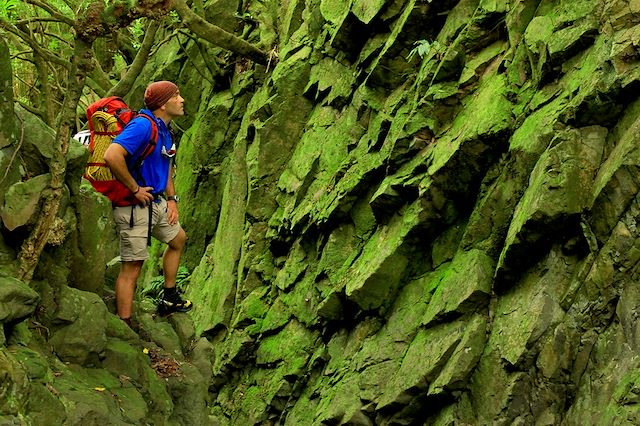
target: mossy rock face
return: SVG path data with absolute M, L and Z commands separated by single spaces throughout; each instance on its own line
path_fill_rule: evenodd
M 54 320 L 63 326 L 54 331 L 50 341 L 56 354 L 63 360 L 82 365 L 95 366 L 99 366 L 99 357 L 105 348 L 107 341 L 106 333 L 107 309 L 100 297 L 92 293 L 64 287 L 60 294 L 60 304 Z
M 28 112 L 18 105 L 14 110 L 24 127 L 24 132 L 25 138 L 23 144 L 24 160 L 27 172 L 32 175 L 39 175 L 48 172 L 47 161 L 53 157 L 55 131 L 49 127 L 38 117 Z
M 242 2 L 219 0 L 193 4 L 200 14 L 271 54 L 268 66 L 258 65 L 163 28 L 157 36 L 164 44 L 151 58 L 128 97 L 137 109 L 147 80 L 175 79 L 186 100 L 187 114 L 174 121 L 180 137 L 175 184 L 184 201 L 180 205 L 181 222 L 191 239 L 182 260 L 193 271 L 185 289 L 195 308 L 189 313 L 158 319 L 147 310 L 140 315 L 146 332 L 139 336 L 108 312 L 99 297 L 113 235 L 100 203 L 78 180 L 85 152 L 77 144 L 70 147 L 60 218 L 65 221 L 65 243 L 45 247 L 32 287 L 40 293 L 41 309 L 0 315 L 0 372 L 4 371 L 2 421 L 43 421 L 44 409 L 57 411 L 51 422 L 67 424 L 351 424 L 616 424 L 637 421 L 639 329 L 637 325 L 640 199 L 640 102 L 634 98 L 640 83 L 638 1 L 376 0 L 296 0 Z M 0 137 L 0 162 L 9 172 L 0 183 L 0 200 L 13 199 L 16 189 L 48 172 L 54 134 L 35 117 L 16 106 L 19 119 L 7 126 L 15 144 L 18 121 L 25 122 L 25 146 L 16 152 Z M 6 209 L 2 271 L 12 271 L 19 244 L 12 242 L 33 224 L 40 194 L 33 190 L 19 216 Z M 142 281 L 158 274 L 163 246 L 155 242 Z M 159 353 L 168 356 L 180 374 L 161 378 L 155 373 Z
M 15 278 L 7 277 L 0 275 L 0 324 L 11 322 L 18 322 L 31 315 L 35 311 L 37 302 L 39 301 L 39 295 L 26 284 Z
M 118 254 L 119 245 L 116 227 L 112 217 L 112 209 L 111 204 L 106 197 L 98 193 L 89 185 L 87 181 L 83 181 L 78 194 L 75 198 L 75 206 L 77 222 L 77 231 L 72 231 L 74 246 L 72 250 L 73 255 L 70 262 L 71 272 L 69 277 L 71 281 L 70 285 L 81 290 L 90 291 L 98 294 L 102 294 L 106 271 L 108 262 Z
M 509 263 L 515 261 L 521 266 L 524 262 L 520 260 L 509 260 L 510 256 L 520 257 L 518 246 L 527 247 L 526 251 L 530 253 L 531 249 L 542 243 L 545 232 L 560 232 L 571 226 L 571 217 L 578 215 L 590 206 L 595 176 L 601 162 L 607 130 L 598 126 L 560 133 L 552 140 L 550 148 L 542 154 L 532 172 L 529 185 L 515 210 L 498 267 L 498 274 L 508 275 Z
M 28 401 L 29 378 L 18 362 L 10 352 L 3 348 L 0 348 L 0 379 L 1 377 L 0 386 L 0 412 L 9 416 L 16 416 L 24 412 L 25 407 Z
M 28 412 L 28 418 L 31 423 L 36 426 L 59 425 L 63 425 L 67 421 L 67 417 L 64 405 L 57 397 L 51 387 L 46 384 L 40 383 L 31 383 L 29 391 L 29 402 L 26 408 Z
M 4 226 L 10 230 L 14 230 L 18 227 L 28 224 L 33 224 L 35 214 L 43 192 L 48 185 L 51 178 L 50 174 L 43 174 L 23 182 L 19 182 L 11 186 L 5 195 L 4 204 L 0 213 Z

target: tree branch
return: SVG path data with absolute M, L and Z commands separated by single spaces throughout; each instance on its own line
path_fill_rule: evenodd
M 67 61 L 54 54 L 46 49 L 43 49 L 38 42 L 31 37 L 26 33 L 22 31 L 14 25 L 1 18 L 0 19 L 0 28 L 2 28 L 17 36 L 33 49 L 34 53 L 40 56 L 45 60 L 62 66 L 68 69 L 70 68 L 71 64 Z
M 174 8 L 186 26 L 197 35 L 202 38 L 213 44 L 248 58 L 263 65 L 267 65 L 268 59 L 268 55 L 251 44 L 217 26 L 210 23 L 192 11 L 187 5 L 185 0 L 174 0 Z
M 30 18 L 16 21 L 16 25 L 26 25 L 38 22 L 45 22 L 64 23 L 70 25 L 68 24 L 70 23 L 61 21 L 59 18 L 51 17 L 34 17 Z
M 12 143 L 15 139 L 15 127 L 13 106 L 14 100 L 11 63 L 9 59 L 10 52 L 7 42 L 1 33 L 0 35 L 0 125 L 0 147 L 4 148 Z
M 131 90 L 135 81 L 146 64 L 155 39 L 155 36 L 160 25 L 155 21 L 151 21 L 146 29 L 145 36 L 138 52 L 124 77 L 114 86 L 108 91 L 108 96 L 123 96 Z
M 42 104 L 43 109 L 44 108 L 44 120 L 51 128 L 54 124 L 55 118 L 55 111 L 53 107 L 51 88 L 48 81 L 49 72 L 48 71 L 48 64 L 38 55 L 34 55 L 34 62 L 37 72 L 38 78 L 40 81 Z
M 134 61 L 137 54 L 137 49 L 135 49 L 131 41 L 124 33 L 124 31 L 116 31 L 113 35 L 115 44 L 121 54 L 124 58 L 126 63 L 130 64 Z
M 30 105 L 22 101 L 18 100 L 17 102 L 26 110 L 30 112 L 30 113 L 39 117 L 44 121 L 45 121 L 45 112 L 42 110 L 37 109 Z
M 93 58 L 93 69 L 90 75 L 91 78 L 101 87 L 104 92 L 108 92 L 113 86 L 110 79 L 108 74 L 104 71 L 100 63 L 97 59 L 95 53 L 92 48 Z
M 38 0 L 26 0 L 26 2 L 42 9 L 49 13 L 52 17 L 57 19 L 57 20 L 66 24 L 70 26 L 74 26 L 74 21 L 66 16 L 50 5 L 43 3 Z
M 55 139 L 53 156 L 50 162 L 50 171 L 51 175 L 50 190 L 43 192 L 44 202 L 35 226 L 28 237 L 24 242 L 18 256 L 18 272 L 17 277 L 27 282 L 31 281 L 41 253 L 48 242 L 51 230 L 59 209 L 60 204 L 64 191 L 64 184 L 66 165 L 66 158 L 72 129 L 75 123 L 75 114 L 77 105 L 83 90 L 85 77 L 90 69 L 92 56 L 91 51 L 91 45 L 80 39 L 76 39 L 72 64 L 67 83 L 67 89 L 62 107 L 59 116 Z

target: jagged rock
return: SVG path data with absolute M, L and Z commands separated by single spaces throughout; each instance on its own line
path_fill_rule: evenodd
M 37 304 L 39 300 L 39 295 L 26 284 L 16 278 L 3 276 L 0 275 L 0 324 L 4 323 L 20 321 L 34 313 Z
M 206 424 L 208 421 L 207 409 L 206 405 L 208 388 L 207 384 L 197 368 L 190 364 L 184 363 L 180 365 L 180 377 L 175 378 L 171 377 L 168 380 L 168 386 L 174 405 L 174 409 L 169 421 L 178 424 Z
M 443 318 L 451 318 L 468 313 L 482 310 L 488 303 L 491 291 L 491 285 L 493 280 L 494 264 L 493 260 L 483 252 L 477 250 L 468 252 L 458 252 L 450 265 L 442 267 L 448 269 L 442 275 L 442 280 L 437 285 L 423 319 L 423 325 L 429 326 Z
M 459 345 L 464 335 L 464 322 L 459 320 L 453 322 L 437 326 L 430 329 L 419 331 L 407 350 L 399 369 L 381 396 L 377 400 L 377 410 L 395 410 L 399 407 L 416 404 L 413 400 L 423 393 L 427 393 L 429 385 L 437 378 L 451 356 Z M 419 404 L 414 408 L 418 409 Z
M 356 302 L 361 308 L 366 309 L 378 308 L 394 296 L 408 262 L 407 258 L 400 248 L 405 238 L 421 221 L 420 213 L 422 208 L 419 203 L 415 203 L 391 221 L 388 226 L 381 226 L 363 249 L 362 253 L 353 263 L 338 285 L 346 287 L 346 294 L 348 298 Z
M 54 130 L 49 127 L 38 117 L 30 113 L 20 106 L 16 104 L 15 112 L 20 121 L 24 131 L 23 152 L 26 171 L 29 175 L 35 176 L 47 173 L 48 169 L 47 163 L 53 156 L 55 146 L 54 142 L 55 134 Z
M 107 342 L 106 327 L 108 313 L 103 301 L 96 294 L 71 288 L 65 287 L 60 292 L 60 304 L 53 320 L 63 326 L 53 332 L 50 342 L 55 352 L 61 359 L 81 365 L 90 365 L 95 366 L 99 365 L 99 357 L 104 350 Z
M 32 218 L 35 213 L 43 191 L 49 183 L 51 177 L 50 174 L 43 174 L 23 182 L 19 182 L 11 186 L 5 195 L 4 204 L 0 213 L 5 227 L 10 230 L 13 230 L 28 223 Z
M 212 362 L 214 358 L 214 347 L 206 338 L 202 337 L 195 342 L 192 350 L 190 359 L 193 364 L 199 371 L 205 382 L 210 381 L 212 374 Z
M 7 416 L 16 416 L 21 412 L 23 407 L 28 402 L 28 390 L 29 384 L 28 377 L 26 373 L 8 350 L 4 348 L 0 348 L 0 394 L 3 398 L 0 398 L 0 413 Z
M 182 350 L 183 346 L 178 335 L 169 321 L 165 320 L 159 321 L 155 321 L 150 314 L 143 314 L 139 315 L 139 319 L 145 332 L 150 340 L 162 348 L 174 358 L 182 360 L 184 356 Z
M 169 322 L 175 331 L 178 337 L 182 347 L 183 353 L 187 353 L 194 344 L 195 334 L 195 330 L 193 322 L 189 315 L 180 313 L 176 313 L 168 317 Z
M 509 276 L 509 264 L 516 261 L 522 268 L 524 255 L 532 261 L 531 251 L 542 245 L 542 250 L 548 250 L 548 233 L 563 232 L 572 233 L 571 221 L 590 205 L 595 177 L 601 161 L 607 129 L 597 126 L 587 128 L 570 130 L 557 134 L 548 150 L 541 156 L 532 172 L 530 184 L 515 210 L 514 215 L 498 265 L 497 272 L 500 276 Z
M 18 389 L 52 410 L 63 410 L 53 421 L 75 423 L 301 424 L 614 424 L 638 421 L 637 293 L 640 168 L 638 137 L 640 103 L 634 96 L 640 83 L 638 1 L 486 1 L 342 0 L 247 2 L 240 11 L 231 0 L 204 2 L 201 13 L 271 53 L 267 68 L 234 59 L 196 41 L 168 39 L 138 80 L 177 79 L 191 113 L 176 121 L 182 137 L 175 183 L 181 195 L 180 219 L 191 239 L 182 260 L 194 271 L 186 288 L 195 310 L 165 320 L 142 314 L 149 343 L 135 334 L 118 319 L 97 309 L 90 314 L 104 322 L 102 328 L 80 311 L 96 300 L 60 289 L 66 283 L 100 293 L 106 224 L 77 184 L 83 151 L 73 147 L 62 214 L 70 231 L 62 247 L 46 247 L 34 286 L 42 295 L 43 312 L 27 324 L 0 328 L 0 340 L 7 345 L 52 345 L 68 365 L 19 351 L 24 367 L 11 366 L 10 382 L 33 381 Z M 0 188 L 0 201 L 19 179 L 46 173 L 53 146 L 52 131 L 18 107 L 28 138 Z M 3 420 L 37 421 L 44 413 L 22 395 Z M 158 377 L 138 350 L 149 345 L 151 366 L 164 360 L 184 376 Z M 158 273 L 160 245 L 155 245 L 142 280 Z M 0 151 L 0 164 L 9 167 L 13 146 Z M 6 261 L 12 262 L 18 245 L 7 240 Z M 139 104 L 144 87 L 136 85 L 129 96 Z M 19 335 L 34 326 L 32 341 Z
M 100 423 L 104 424 L 123 425 L 141 422 L 148 414 L 146 403 L 142 396 L 131 384 L 125 385 L 117 378 L 109 374 L 106 370 L 96 369 L 83 369 L 72 365 L 57 376 L 51 386 L 65 405 L 67 412 L 67 424 L 76 425 Z
M 78 201 L 75 205 L 75 213 L 77 220 L 77 226 L 72 229 L 74 245 L 71 258 L 69 264 L 71 272 L 69 277 L 71 286 L 83 290 L 93 292 L 97 294 L 102 294 L 106 275 L 108 262 L 118 254 L 118 242 L 115 223 L 113 222 L 111 205 L 107 198 L 98 193 L 85 181 L 81 186 L 77 197 Z

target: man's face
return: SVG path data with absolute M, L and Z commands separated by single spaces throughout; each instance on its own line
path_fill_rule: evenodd
M 184 115 L 184 99 L 181 97 L 179 89 L 163 106 L 166 113 L 172 117 L 176 117 Z

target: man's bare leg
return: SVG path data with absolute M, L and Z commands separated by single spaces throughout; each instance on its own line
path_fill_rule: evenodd
M 163 266 L 165 282 L 163 294 L 158 306 L 158 314 L 162 316 L 168 315 L 174 312 L 187 312 L 193 307 L 190 301 L 182 299 L 176 287 L 176 283 L 177 273 L 181 257 L 187 238 L 186 234 L 182 228 L 178 234 L 168 245 L 163 257 Z
M 167 288 L 172 288 L 176 286 L 177 271 L 178 271 L 181 256 L 185 246 L 187 238 L 185 231 L 181 228 L 178 235 L 168 243 L 168 246 L 165 251 L 163 257 L 164 286 Z
M 116 281 L 115 287 L 117 311 L 120 318 L 124 320 L 130 319 L 132 314 L 133 301 L 137 280 L 141 270 L 144 261 L 130 261 L 126 262 L 122 262 L 120 272 Z

